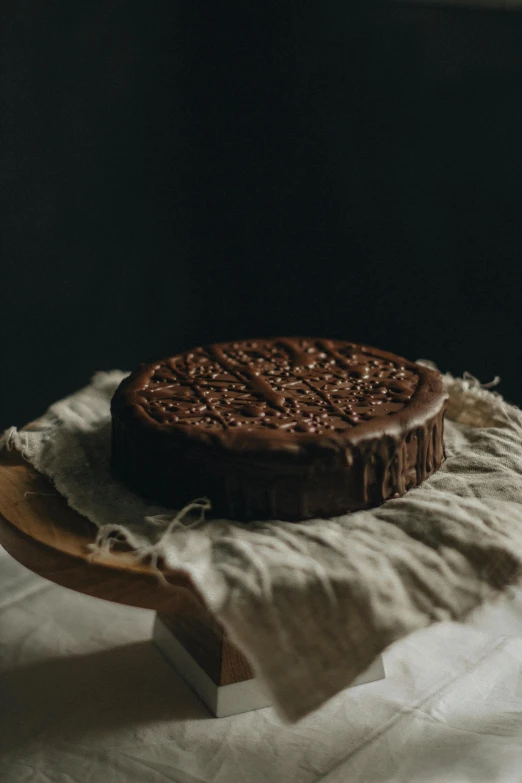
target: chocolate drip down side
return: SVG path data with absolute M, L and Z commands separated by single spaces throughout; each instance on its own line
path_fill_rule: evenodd
M 378 505 L 388 499 L 399 496 L 421 483 L 441 466 L 444 456 L 442 437 L 445 413 L 442 409 L 438 414 L 406 435 L 398 438 L 390 436 L 369 439 L 340 454 L 333 460 L 305 465 L 284 464 L 235 456 L 227 458 L 220 452 L 201 454 L 197 449 L 181 448 L 177 453 L 160 442 L 154 444 L 155 461 L 150 460 L 142 442 L 117 419 L 113 419 L 113 461 L 118 471 L 135 489 L 164 504 L 177 507 L 200 495 L 203 487 L 211 498 L 215 514 L 240 519 L 283 519 L 296 520 L 314 517 L 339 515 L 349 511 Z
M 151 365 L 144 365 L 121 384 L 112 401 L 112 463 L 116 473 L 138 492 L 174 509 L 201 495 L 210 497 L 215 514 L 240 519 L 300 519 L 335 515 L 374 505 L 401 495 L 430 476 L 443 462 L 443 431 L 446 397 L 439 374 L 389 353 L 343 341 L 306 338 L 281 338 L 205 346 Z

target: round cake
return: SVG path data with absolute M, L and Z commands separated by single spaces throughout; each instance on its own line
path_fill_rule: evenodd
M 176 509 L 198 497 L 210 498 L 213 514 L 239 520 L 266 519 L 296 520 L 335 515 L 379 504 L 421 483 L 440 466 L 444 458 L 443 427 L 447 396 L 438 372 L 377 349 L 344 341 L 308 338 L 281 338 L 240 341 L 203 346 L 151 364 L 142 365 L 121 383 L 112 400 L 112 463 L 114 471 L 134 490 L 163 505 Z

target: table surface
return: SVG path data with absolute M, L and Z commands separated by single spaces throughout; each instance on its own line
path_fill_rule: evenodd
M 364 782 L 483 783 L 519 781 L 522 764 L 522 637 L 522 600 L 522 590 L 510 601 L 482 611 L 471 628 L 447 622 L 413 635 L 385 652 L 386 680 L 346 690 L 315 713 L 293 726 L 282 725 L 271 708 L 223 719 L 214 718 L 150 642 L 153 612 L 96 599 L 52 583 L 25 569 L 0 548 L 0 689 L 3 695 L 0 716 L 0 783 L 84 783 L 92 780 L 107 783 L 235 783 L 329 783 Z

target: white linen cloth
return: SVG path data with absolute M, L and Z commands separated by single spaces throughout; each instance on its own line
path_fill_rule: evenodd
M 188 571 L 211 610 L 248 657 L 258 677 L 264 682 L 280 715 L 291 722 L 300 719 L 346 687 L 386 647 L 407 634 L 440 620 L 464 618 L 472 609 L 508 586 L 520 573 L 522 561 L 522 413 L 504 402 L 500 396 L 484 389 L 473 379 L 444 378 L 450 396 L 446 434 L 447 459 L 442 469 L 416 489 L 377 508 L 327 520 L 249 523 L 198 519 L 147 504 L 113 477 L 109 467 L 110 443 L 109 401 L 124 373 L 99 373 L 88 387 L 53 405 L 32 431 L 7 430 L 4 445 L 18 448 L 37 469 L 51 478 L 70 504 L 101 527 L 98 545 L 109 545 L 115 532 L 123 535 L 143 554 L 161 555 L 169 566 Z
M 522 638 L 507 638 L 506 633 L 522 637 L 522 591 L 515 592 L 512 601 L 487 607 L 475 621 L 475 628 L 446 622 L 418 632 L 391 646 L 384 654 L 387 679 L 345 690 L 295 725 L 282 725 L 272 708 L 216 720 L 150 641 L 153 613 L 88 597 L 50 583 L 26 570 L 0 550 L 0 783 L 320 783 L 519 783 L 522 766 Z

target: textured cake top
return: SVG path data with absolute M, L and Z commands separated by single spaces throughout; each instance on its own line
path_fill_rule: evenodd
M 167 429 L 196 431 L 225 436 L 240 429 L 243 433 L 264 433 L 275 437 L 320 434 L 324 435 L 347 434 L 378 418 L 380 422 L 406 408 L 420 390 L 427 376 L 439 377 L 437 373 L 390 354 L 375 349 L 338 340 L 295 338 L 279 338 L 242 341 L 200 347 L 154 364 L 144 365 L 132 375 L 123 393 L 125 403 L 133 405 L 151 424 Z M 430 402 L 434 395 L 423 393 L 423 403 Z M 438 396 L 442 398 L 442 387 L 438 381 Z

